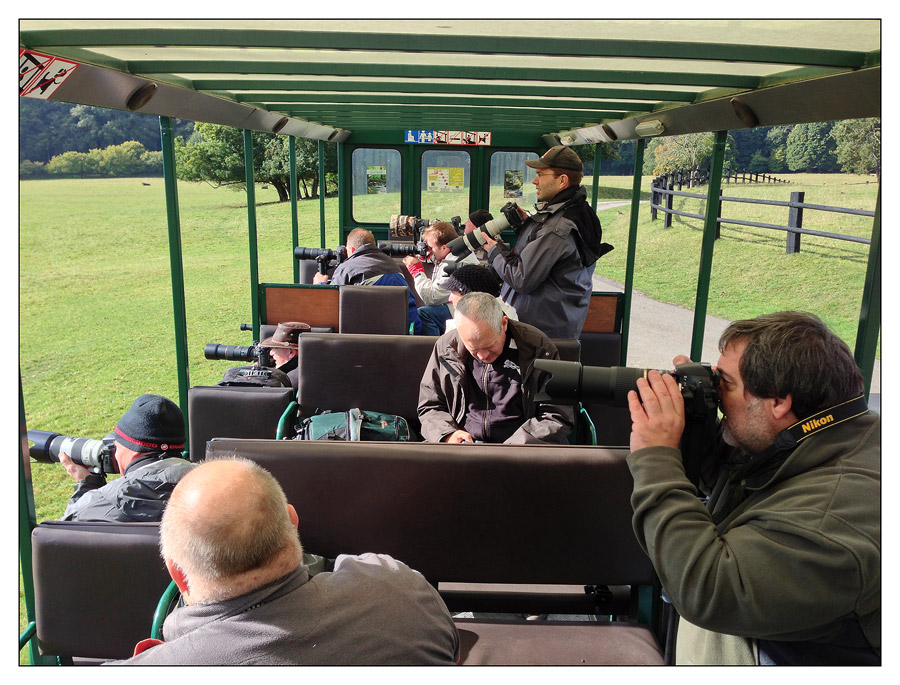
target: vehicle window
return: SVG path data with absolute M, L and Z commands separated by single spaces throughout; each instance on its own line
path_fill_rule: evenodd
M 508 202 L 513 202 L 529 210 L 536 201 L 535 187 L 532 182 L 536 171 L 526 166 L 525 161 L 537 159 L 538 155 L 532 152 L 496 151 L 492 154 L 490 169 L 490 199 L 488 209 L 496 216 L 500 208 Z
M 401 156 L 399 150 L 386 148 L 356 148 L 352 154 L 352 217 L 358 223 L 388 223 L 391 215 L 400 214 L 401 204 Z
M 424 152 L 421 161 L 422 172 L 421 185 L 421 218 L 426 219 L 434 219 L 448 221 L 455 216 L 460 216 L 464 222 L 469 213 L 470 197 L 471 154 L 464 150 L 454 150 L 432 149 Z

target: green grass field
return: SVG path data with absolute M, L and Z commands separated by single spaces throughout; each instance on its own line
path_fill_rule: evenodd
M 28 427 L 101 439 L 138 395 L 150 392 L 177 399 L 165 197 L 161 178 L 89 180 L 37 180 L 20 182 L 19 273 L 19 366 Z M 804 236 L 800 254 L 786 256 L 782 232 L 726 226 L 716 246 L 708 314 L 733 319 L 791 307 L 816 312 L 854 347 L 868 248 L 864 245 Z M 244 193 L 193 183 L 179 183 L 191 385 L 216 384 L 230 363 L 203 359 L 204 343 L 250 344 L 252 334 L 238 330 L 241 322 L 251 322 L 246 199 Z M 651 223 L 649 208 L 642 206 L 639 217 L 635 288 L 656 299 L 693 308 L 702 230 L 701 221 L 676 217 L 672 228 L 664 231 L 662 218 Z M 788 200 L 791 191 L 805 190 L 808 203 L 874 210 L 877 186 L 872 178 L 843 175 L 788 175 L 790 185 L 727 185 L 724 195 Z M 260 282 L 290 282 L 293 275 L 290 203 L 278 203 L 275 190 L 256 187 Z M 37 521 L 60 517 L 73 485 L 60 465 L 31 464 Z M 624 283 L 629 212 L 626 206 L 599 212 L 605 239 L 617 248 L 598 262 L 597 274 Z M 806 211 L 805 227 L 869 237 L 872 219 Z M 786 225 L 787 209 L 726 203 L 722 216 Z M 300 245 L 319 247 L 319 204 L 317 200 L 299 203 Z M 598 197 L 602 201 L 630 198 L 631 177 L 602 177 Z M 327 247 L 338 245 L 337 199 L 326 200 Z M 677 198 L 675 208 L 702 214 L 702 200 Z M 386 217 L 398 211 L 396 198 L 381 197 Z
M 803 235 L 799 254 L 785 254 L 785 232 L 724 224 L 714 251 L 708 314 L 732 320 L 784 309 L 798 309 L 815 312 L 853 348 L 856 336 L 869 245 Z M 655 299 L 694 308 L 703 221 L 674 215 L 672 228 L 664 230 L 662 212 L 656 222 L 650 220 L 650 207 L 643 207 L 639 215 L 634 288 Z M 788 174 L 789 184 L 769 185 L 735 184 L 723 185 L 723 196 L 788 201 L 792 192 L 805 191 L 805 203 L 874 211 L 878 186 L 873 176 Z M 617 248 L 598 262 L 597 274 L 624 283 L 629 219 L 628 206 L 599 212 L 605 239 Z M 872 230 L 872 218 L 806 209 L 804 215 L 803 228 L 869 238 Z M 788 208 L 727 202 L 723 202 L 722 217 L 787 226 Z M 695 214 L 705 213 L 705 200 L 675 196 L 674 209 Z M 687 190 L 683 191 L 705 195 L 706 188 Z
M 82 436 L 103 437 L 136 396 L 148 391 L 177 398 L 164 190 L 161 179 L 23 181 L 20 185 L 20 366 L 28 426 Z M 854 345 L 868 246 L 804 235 L 800 254 L 785 255 L 783 232 L 725 226 L 715 252 L 708 314 L 731 319 L 795 307 L 816 312 L 850 344 Z M 192 183 L 179 183 L 191 384 L 217 383 L 229 363 L 203 359 L 204 343 L 250 344 L 251 336 L 237 327 L 251 320 L 246 202 L 244 193 Z M 639 217 L 635 288 L 653 298 L 693 308 L 703 222 L 677 216 L 671 229 L 649 219 L 649 208 L 643 205 Z M 878 186 L 865 177 L 842 175 L 793 175 L 791 185 L 725 185 L 725 195 L 787 200 L 792 190 L 806 190 L 806 202 L 873 210 Z M 289 203 L 278 203 L 274 189 L 256 188 L 260 281 L 289 282 L 292 278 Z M 629 214 L 626 206 L 600 211 L 605 239 L 617 248 L 598 262 L 597 274 L 624 282 Z M 71 485 L 59 466 L 34 464 L 37 520 L 61 515 Z M 804 227 L 868 237 L 871 219 L 806 210 Z M 723 216 L 784 225 L 788 210 L 725 202 Z M 319 246 L 319 201 L 299 203 L 300 245 Z M 630 177 L 602 177 L 599 200 L 626 200 L 632 187 Z M 337 245 L 337 199 L 326 200 L 326 246 Z M 702 214 L 703 200 L 676 197 L 676 209 Z

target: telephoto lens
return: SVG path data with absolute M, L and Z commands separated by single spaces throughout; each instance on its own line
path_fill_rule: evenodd
M 516 203 L 509 202 L 501 208 L 501 215 L 487 222 L 478 230 L 474 230 L 455 239 L 448 244 L 452 254 L 458 258 L 463 258 L 470 252 L 474 252 L 485 243 L 485 234 L 494 240 L 505 230 L 509 228 L 517 229 L 524 223 L 519 214 Z
M 110 434 L 103 440 L 67 436 L 53 432 L 37 430 L 28 430 L 27 434 L 28 440 L 34 443 L 29 449 L 29 456 L 39 462 L 48 463 L 59 463 L 59 454 L 64 453 L 69 455 L 74 462 L 88 468 L 100 468 L 102 472 L 111 473 L 117 472 L 116 461 L 112 458 L 115 453 L 114 434 Z
M 207 343 L 204 349 L 204 355 L 206 359 L 215 360 L 244 361 L 255 361 L 259 356 L 256 346 L 246 346 L 228 345 L 213 343 Z

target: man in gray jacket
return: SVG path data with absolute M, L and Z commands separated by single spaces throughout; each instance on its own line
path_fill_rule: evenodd
M 485 292 L 472 292 L 458 300 L 454 317 L 457 326 L 438 339 L 420 385 L 418 413 L 422 435 L 426 441 L 455 443 L 479 441 L 493 443 L 521 444 L 532 443 L 566 443 L 574 424 L 574 408 L 547 402 L 533 402 L 545 374 L 534 369 L 534 359 L 559 359 L 557 347 L 543 333 L 532 326 L 509 320 L 496 297 Z
M 512 249 L 489 238 L 485 242 L 490 265 L 504 282 L 501 298 L 516 310 L 520 321 L 533 325 L 552 338 L 578 339 L 587 316 L 592 289 L 594 265 L 599 257 L 614 248 L 601 242 L 602 230 L 596 214 L 587 202 L 585 189 L 580 185 L 583 177 L 583 165 L 577 154 L 570 148 L 560 145 L 552 148 L 540 158 L 525 164 L 537 170 L 534 182 L 539 202 L 535 206 L 536 212 L 526 218 Z
M 408 322 L 412 325 L 414 334 L 421 334 L 422 324 L 418 312 L 416 301 L 397 262 L 378 247 L 372 232 L 366 229 L 356 228 L 349 232 L 346 241 L 348 258 L 336 267 L 330 281 L 327 275 L 318 273 L 313 277 L 314 284 L 347 285 L 367 285 L 400 286 L 407 288 L 409 305 L 408 314 Z
M 337 556 L 333 572 L 324 572 L 312 577 L 301 560 L 302 548 L 297 534 L 298 516 L 273 476 L 252 461 L 237 458 L 207 461 L 188 474 L 175 490 L 162 521 L 160 536 L 163 560 L 187 605 L 167 616 L 162 629 L 163 640 L 143 640 L 124 664 L 195 665 L 426 665 L 455 664 L 459 658 L 459 633 L 440 595 L 420 573 L 386 555 Z
M 77 482 L 62 520 L 85 521 L 158 522 L 175 485 L 194 465 L 180 456 L 185 444 L 185 425 L 183 415 L 179 407 L 169 399 L 158 395 L 146 394 L 138 398 L 117 423 L 115 429 L 115 460 L 122 477 L 107 483 L 105 474 L 91 473 L 88 468 L 74 462 L 67 453 L 60 453 L 60 462 Z
M 720 337 L 719 388 L 723 418 L 720 438 L 712 451 L 698 454 L 678 450 L 685 421 L 683 396 L 672 376 L 650 371 L 628 395 L 633 424 L 628 464 L 634 479 L 633 501 L 635 530 L 679 616 L 675 662 L 685 664 L 880 665 L 881 640 L 880 473 L 880 417 L 865 406 L 862 379 L 849 348 L 813 314 L 782 312 L 732 323 Z M 699 486 L 688 479 L 682 459 L 698 463 Z M 679 355 L 674 364 L 690 361 Z

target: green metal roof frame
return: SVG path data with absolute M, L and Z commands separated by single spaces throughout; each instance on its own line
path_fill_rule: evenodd
M 397 129 L 468 130 L 555 136 L 569 144 L 637 138 L 636 124 L 649 118 L 660 122 L 665 135 L 772 125 L 880 116 L 880 20 L 517 20 L 488 22 L 472 20 L 21 20 L 20 47 L 80 63 L 50 98 L 124 110 L 132 93 L 149 81 L 158 87 L 153 99 L 135 111 L 319 139 L 348 140 L 352 134 Z

